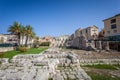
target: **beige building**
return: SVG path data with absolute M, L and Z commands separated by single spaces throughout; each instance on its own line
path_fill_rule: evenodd
M 67 40 L 69 39 L 69 35 L 63 35 L 61 36 L 55 37 L 55 46 L 58 47 L 63 47 L 67 46 Z
M 97 39 L 98 35 L 98 27 L 97 27 L 94 25 L 83 29 L 80 28 L 75 31 L 75 33 L 70 36 L 67 42 L 68 46 L 69 47 L 78 48 L 81 49 L 79 48 L 83 49 L 86 49 L 88 46 L 89 41 L 91 41 Z
M 42 38 L 39 38 L 40 43 L 45 42 L 50 42 L 51 43 L 50 46 L 55 46 L 55 38 L 54 38 L 50 36 L 46 36 Z
M 82 29 L 80 28 L 75 31 L 74 38 L 80 37 L 81 36 L 85 36 L 87 40 L 89 40 L 96 39 L 98 35 L 98 27 L 97 27 L 95 25 Z
M 44 36 L 46 37 L 39 38 L 39 40 L 41 43 L 44 42 L 52 42 L 52 37 L 48 36 Z
M 16 43 L 17 39 L 15 35 L 5 34 L 0 34 L 0 43 Z
M 17 36 L 16 35 L 8 34 L 0 34 L 0 43 L 4 44 L 4 43 L 17 44 L 18 42 Z M 20 45 L 24 45 L 26 41 L 26 37 L 24 35 L 23 39 L 21 36 L 20 41 Z M 33 44 L 34 39 L 33 41 L 33 39 L 28 39 L 27 45 L 28 44 L 29 45 Z
M 105 36 L 106 37 L 114 37 L 115 40 L 115 37 L 113 36 L 115 36 L 120 39 L 119 36 L 120 38 L 120 14 L 119 14 L 117 15 L 116 15 L 112 17 L 108 18 L 104 20 L 103 19 L 104 24 Z

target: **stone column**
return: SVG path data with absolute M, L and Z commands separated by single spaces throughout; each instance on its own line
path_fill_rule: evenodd
M 109 51 L 110 50 L 109 47 L 109 42 L 107 41 L 106 43 L 105 50 Z
M 96 41 L 96 47 L 98 50 L 98 41 Z
M 101 41 L 99 41 L 99 48 L 101 51 L 102 48 Z
M 95 48 L 95 41 L 92 40 L 91 43 L 94 48 Z

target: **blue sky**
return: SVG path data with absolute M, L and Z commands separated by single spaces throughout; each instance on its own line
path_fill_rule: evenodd
M 30 24 L 34 29 L 34 30 L 38 36 L 47 36 L 45 35 L 57 36 L 66 34 L 69 35 L 73 33 L 74 33 L 75 30 L 79 28 L 83 28 L 88 27 L 92 25 L 95 25 L 99 27 L 99 29 L 103 28 L 104 25 L 102 21 L 103 20 L 116 14 L 120 13 L 120 0 L 0 0 L 0 34 L 8 33 L 7 32 L 7 30 L 9 26 L 13 24 L 13 22 L 17 21 L 23 24 L 23 25 L 27 25 Z

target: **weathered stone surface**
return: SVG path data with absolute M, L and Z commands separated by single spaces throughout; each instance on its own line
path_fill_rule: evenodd
M 54 80 L 62 80 L 70 78 L 71 79 L 79 79 L 80 76 L 81 78 L 80 80 L 82 79 L 87 80 L 85 79 L 91 80 L 91 79 L 81 67 L 78 66 L 80 66 L 79 61 L 77 58 L 77 57 L 78 56 L 71 52 L 62 52 L 58 49 L 60 48 L 51 48 L 47 50 L 44 53 L 40 54 L 34 54 L 18 55 L 14 56 L 10 63 L 6 60 L 8 59 L 2 59 L 4 64 L 1 64 L 0 69 L 0 79 L 5 80 L 49 80 L 47 79 L 52 78 Z M 57 54 L 56 52 L 57 49 Z M 76 77 L 77 76 L 79 77 Z

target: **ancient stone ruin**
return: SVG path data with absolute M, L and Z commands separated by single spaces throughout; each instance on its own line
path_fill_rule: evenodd
M 76 55 L 71 52 L 61 52 L 60 49 L 57 48 L 55 49 L 50 48 L 41 54 L 32 54 L 20 55 L 14 56 L 14 58 L 8 62 L 7 63 L 8 59 L 4 59 L 0 65 L 0 80 L 51 80 L 49 79 L 56 80 L 67 80 L 65 79 L 74 80 L 91 80 L 91 79 L 87 74 L 80 66 L 79 61 Z

